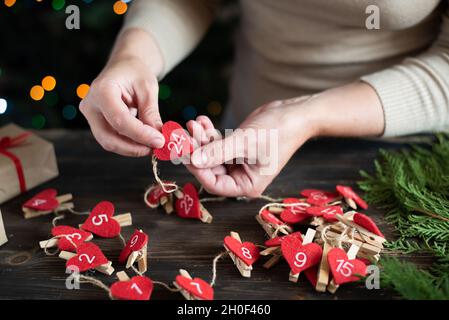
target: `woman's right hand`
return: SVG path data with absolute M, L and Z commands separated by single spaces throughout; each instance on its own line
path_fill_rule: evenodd
M 149 155 L 152 148 L 161 148 L 165 142 L 164 138 L 160 131 L 162 124 L 158 106 L 158 92 L 157 69 L 154 65 L 160 65 L 161 61 L 157 61 L 153 64 L 149 63 L 151 57 L 148 53 L 147 48 L 131 48 L 137 43 L 141 46 L 154 46 L 153 44 L 143 42 L 148 39 L 148 34 L 141 34 L 142 30 L 135 30 L 119 38 L 110 60 L 99 76 L 93 81 L 88 94 L 80 103 L 80 110 L 87 120 L 94 136 L 100 145 L 106 150 L 126 156 L 139 157 Z M 141 51 L 147 53 L 146 57 L 135 56 Z M 133 54 L 126 54 L 131 50 Z

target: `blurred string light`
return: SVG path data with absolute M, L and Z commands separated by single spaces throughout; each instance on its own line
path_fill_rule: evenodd
M 159 99 L 164 100 L 168 99 L 171 95 L 171 89 L 168 85 L 162 84 L 159 87 Z
M 36 85 L 32 87 L 30 91 L 30 96 L 33 100 L 38 101 L 42 100 L 43 97 L 45 92 L 43 87 L 39 85 Z
M 0 99 L 0 114 L 4 114 L 6 112 L 7 108 L 8 104 L 7 106 L 7 101 L 5 99 L 1 98 Z
M 81 84 L 77 87 L 76 91 L 77 95 L 80 99 L 85 99 L 83 98 L 87 95 L 90 88 L 91 87 L 87 84 Z
M 32 127 L 36 129 L 41 129 L 45 126 L 46 122 L 46 118 L 43 115 L 39 114 L 40 115 L 33 116 L 31 122 Z
M 221 113 L 223 109 L 221 104 L 220 103 L 216 101 L 213 101 L 208 104 L 207 109 L 208 113 L 213 116 L 217 116 Z
M 89 4 L 93 2 L 93 0 L 83 0 L 83 2 L 86 2 L 84 3 Z
M 116 15 L 121 15 L 125 14 L 128 8 L 127 2 L 129 2 L 130 1 L 125 1 L 119 0 L 114 3 L 113 8 L 114 13 L 118 14 Z
M 58 11 L 64 8 L 65 6 L 65 0 L 52 0 L 52 6 L 54 10 Z
M 16 0 L 4 0 L 4 4 L 8 7 L 12 7 L 16 2 Z
M 41 82 L 42 87 L 47 91 L 51 91 L 55 88 L 56 84 L 56 79 L 52 76 L 47 76 L 43 78 Z
M 72 105 L 67 105 L 63 107 L 62 111 L 62 115 L 64 119 L 68 120 L 72 120 L 76 117 L 77 113 L 77 109 Z
M 195 107 L 193 106 L 186 106 L 183 110 L 182 112 L 183 116 L 186 121 L 191 120 L 195 118 L 197 114 L 197 111 Z

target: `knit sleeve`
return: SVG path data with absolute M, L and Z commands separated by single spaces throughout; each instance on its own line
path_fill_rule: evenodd
M 441 30 L 436 40 L 428 50 L 421 54 L 414 57 L 408 57 L 400 64 L 372 74 L 361 77 L 361 80 L 372 86 L 379 96 L 383 107 L 385 122 L 384 136 L 388 137 L 422 132 L 437 131 L 449 131 L 449 10 L 442 16 Z

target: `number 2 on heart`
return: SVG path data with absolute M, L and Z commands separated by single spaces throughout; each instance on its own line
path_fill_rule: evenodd
M 172 137 L 174 141 L 169 142 L 167 146 L 170 151 L 174 148 L 178 156 L 182 154 L 183 145 L 182 142 L 186 140 L 186 139 L 184 135 L 180 135 L 173 133 L 172 133 L 171 137 Z
M 86 254 L 82 254 L 78 257 L 79 261 L 83 262 L 81 261 L 83 261 L 83 257 L 85 257 L 88 263 L 91 264 L 94 262 L 95 258 L 95 256 L 89 257 L 90 256 Z

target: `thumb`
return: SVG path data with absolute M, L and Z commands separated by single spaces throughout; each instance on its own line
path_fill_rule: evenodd
M 160 131 L 162 126 L 162 122 L 159 111 L 158 100 L 158 94 L 159 90 L 158 85 L 156 80 L 152 81 L 146 80 L 138 82 L 135 86 L 135 91 L 136 97 L 139 113 L 139 119 L 145 124 L 149 125 L 154 128 Z
M 243 135 L 240 130 L 228 136 L 224 139 L 220 140 L 216 140 L 200 148 L 193 152 L 191 159 L 192 165 L 198 168 L 211 168 L 232 160 L 236 158 L 243 158 L 245 155 L 245 150 L 243 142 Z

